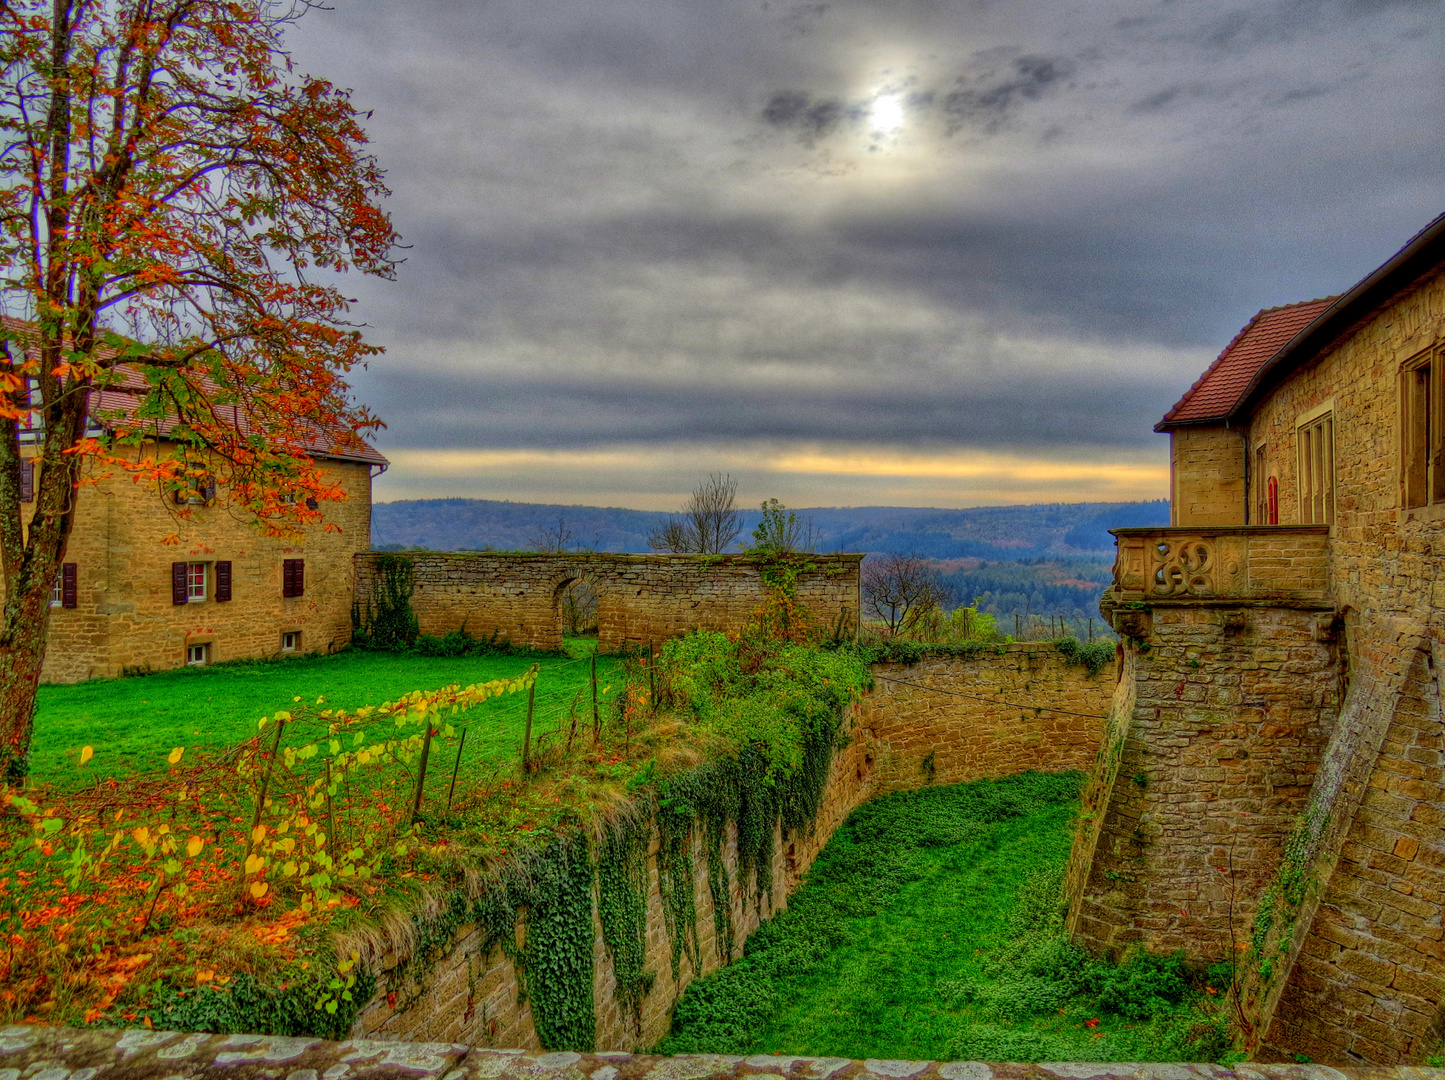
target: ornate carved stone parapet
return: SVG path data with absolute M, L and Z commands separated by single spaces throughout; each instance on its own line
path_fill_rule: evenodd
M 1328 526 L 1241 526 L 1213 528 L 1146 528 L 1113 530 L 1118 542 L 1113 584 L 1100 607 L 1115 627 L 1141 604 L 1238 603 L 1330 608 L 1330 543 Z

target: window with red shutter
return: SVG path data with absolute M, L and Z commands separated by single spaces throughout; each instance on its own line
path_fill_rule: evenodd
M 34 480 L 35 474 L 34 459 L 21 461 L 20 472 L 20 502 L 34 502 Z
M 304 595 L 304 561 L 299 559 L 289 559 L 283 561 L 283 597 L 293 598 Z
M 77 564 L 72 562 L 62 564 L 62 608 L 74 609 L 78 607 L 78 585 Z
M 215 565 L 215 590 L 214 599 L 218 602 L 230 601 L 232 597 L 232 563 L 228 561 L 217 561 Z
M 184 562 L 173 562 L 172 567 L 172 596 L 173 604 L 179 605 L 188 603 L 188 564 Z

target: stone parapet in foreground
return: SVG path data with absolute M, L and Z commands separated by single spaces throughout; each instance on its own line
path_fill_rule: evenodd
M 532 1080 L 951 1080 L 1445 1080 L 1445 1070 L 1407 1067 L 1341 1069 L 1315 1065 L 1109 1064 L 1066 1063 L 1000 1064 L 807 1057 L 702 1055 L 654 1057 L 621 1053 L 527 1052 L 516 1050 L 480 1050 L 453 1043 L 413 1043 L 359 1039 L 337 1042 L 308 1038 L 103 1029 L 89 1030 L 28 1026 L 0 1029 L 0 1080 L 220 1080 Z

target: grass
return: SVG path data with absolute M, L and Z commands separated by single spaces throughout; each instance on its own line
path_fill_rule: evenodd
M 590 713 L 590 659 L 596 639 L 568 639 L 565 655 L 554 657 L 492 656 L 440 657 L 348 650 L 340 653 L 179 669 L 139 676 L 40 687 L 37 703 L 31 778 L 63 788 L 163 769 L 173 748 L 220 750 L 255 735 L 258 718 L 289 707 L 298 693 L 347 710 L 388 701 L 410 691 L 518 677 L 534 663 L 540 664 L 534 720 L 534 738 L 556 728 L 580 692 L 585 713 Z M 525 725 L 526 695 L 509 695 L 453 720 L 457 727 L 481 719 L 468 736 L 463 767 L 476 767 L 519 750 Z M 599 691 L 617 674 L 616 660 L 598 658 Z M 88 744 L 95 755 L 82 769 L 77 762 Z
M 1068 944 L 1061 927 L 1061 874 L 1068 856 L 1078 777 L 1071 775 L 1027 775 L 888 796 L 858 810 L 833 838 L 786 910 L 751 937 L 743 960 L 690 986 L 676 1012 L 673 1030 L 659 1048 L 663 1053 L 771 1053 L 893 1059 L 1135 1061 L 1196 1060 L 1219 1057 L 1227 1048 L 1205 982 L 1186 973 L 1179 958 L 1136 957 L 1120 967 L 1093 960 Z

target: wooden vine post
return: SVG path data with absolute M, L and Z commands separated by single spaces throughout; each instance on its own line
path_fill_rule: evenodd
M 278 718 L 276 722 L 276 731 L 270 754 L 263 771 L 248 839 L 246 858 L 242 868 L 254 853 L 259 841 L 257 834 L 264 808 L 272 770 L 275 764 L 286 720 Z M 247 887 L 245 878 L 250 875 L 243 872 L 240 878 L 242 897 L 246 895 Z
M 468 729 L 463 728 L 461 733 L 452 776 L 449 788 L 447 806 L 449 812 L 451 807 L 462 754 Z
M 591 686 L 594 738 L 594 747 L 600 743 L 600 717 L 598 703 L 598 692 L 596 662 L 596 653 L 594 652 L 591 658 Z
M 425 729 L 412 812 L 412 818 L 414 821 L 420 811 L 424 792 L 424 786 L 433 731 L 430 714 L 425 719 Z
M 528 697 L 523 752 L 522 759 L 524 771 L 528 771 L 530 760 L 530 740 L 532 728 L 536 678 L 534 677 L 528 688 Z

